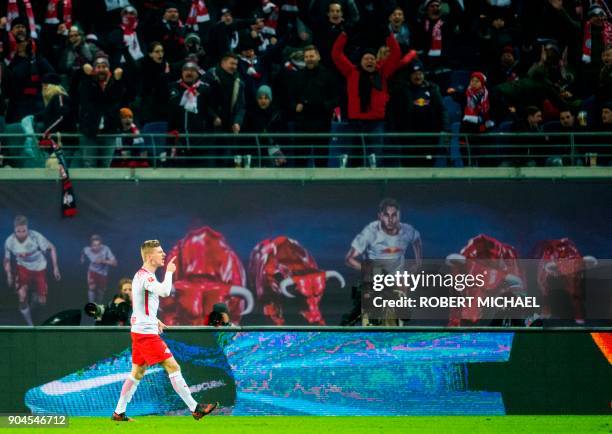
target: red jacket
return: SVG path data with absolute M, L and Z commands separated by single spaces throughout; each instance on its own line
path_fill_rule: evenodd
M 332 57 L 335 64 L 338 69 L 347 80 L 348 108 L 348 118 L 352 120 L 385 120 L 385 109 L 389 97 L 387 89 L 387 81 L 394 73 L 398 68 L 400 63 L 401 51 L 398 43 L 393 35 L 388 35 L 386 43 L 390 49 L 390 53 L 386 60 L 380 63 L 378 69 L 381 75 L 382 85 L 382 91 L 372 88 L 371 107 L 369 111 L 362 113 L 360 109 L 359 86 L 360 68 L 352 64 L 350 60 L 344 55 L 344 49 L 347 41 L 347 37 L 346 33 L 342 33 L 338 37 L 333 46 L 332 53 Z

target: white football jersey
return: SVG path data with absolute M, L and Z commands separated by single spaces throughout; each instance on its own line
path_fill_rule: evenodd
M 370 223 L 356 236 L 351 245 L 358 253 L 365 254 L 367 259 L 376 260 L 397 260 L 404 257 L 408 246 L 420 239 L 420 233 L 409 224 L 400 223 L 400 229 L 398 235 L 389 235 L 383 230 L 379 221 L 374 221 Z
M 31 271 L 41 271 L 46 269 L 47 263 L 45 256 L 45 252 L 50 249 L 50 243 L 43 235 L 38 232 L 33 230 L 29 230 L 28 235 L 23 242 L 19 242 L 13 233 L 5 240 L 5 259 L 10 260 L 12 254 L 15 258 L 17 265 L 21 266 Z
M 146 334 L 158 334 L 158 324 L 157 313 L 159 306 L 159 297 L 165 297 L 170 295 L 172 284 L 172 272 L 167 272 L 162 283 L 158 281 L 155 274 L 141 267 L 134 277 L 132 283 L 132 304 L 131 331 L 135 333 Z

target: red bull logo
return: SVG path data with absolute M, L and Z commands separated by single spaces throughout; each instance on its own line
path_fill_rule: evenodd
M 245 270 L 238 256 L 227 243 L 223 235 L 206 226 L 191 231 L 182 239 L 177 242 L 168 255 L 166 264 L 174 257 L 177 268 L 174 278 L 173 296 L 160 300 L 161 313 L 159 318 L 168 325 L 206 325 L 207 316 L 213 309 L 214 304 L 222 302 L 227 304 L 232 322 L 239 323 L 242 316 L 251 313 L 254 307 L 253 295 L 245 286 Z
M 312 255 L 296 241 L 284 236 L 280 236 L 273 239 L 267 239 L 257 244 L 251 252 L 249 263 L 249 286 L 256 288 L 257 298 L 263 308 L 263 312 L 276 326 L 285 324 L 283 306 L 288 298 L 292 299 L 299 297 L 304 299 L 306 308 L 299 312 L 309 325 L 325 325 L 325 321 L 319 307 L 320 301 L 326 289 L 328 279 L 337 279 L 343 288 L 346 284 L 341 274 L 336 271 L 325 271 L 320 269 Z

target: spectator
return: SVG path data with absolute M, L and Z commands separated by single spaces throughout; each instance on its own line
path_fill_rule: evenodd
M 85 69 L 90 72 L 90 76 L 82 81 L 79 92 L 80 100 L 79 128 L 82 135 L 80 146 L 83 157 L 83 163 L 85 167 L 109 167 L 114 153 L 114 140 L 97 138 L 99 134 L 115 134 L 119 126 L 119 109 L 125 91 L 122 79 L 122 70 L 118 68 L 111 74 L 108 58 L 102 53 L 97 53 L 93 67 L 86 65 Z
M 140 119 L 143 125 L 153 122 L 165 122 L 168 118 L 168 98 L 169 100 L 168 88 L 170 80 L 170 65 L 165 61 L 163 44 L 156 42 L 152 42 L 147 51 L 147 55 L 141 60 L 139 65 L 140 71 L 138 75 L 141 80 L 141 90 Z
M 46 74 L 54 71 L 48 61 L 36 52 L 36 45 L 31 39 L 25 18 L 18 17 L 13 20 L 9 38 L 16 43 L 3 45 L 16 47 L 10 50 L 9 55 L 10 62 L 7 70 L 11 84 L 8 89 L 9 105 L 7 115 L 7 122 L 11 123 L 18 122 L 26 116 L 42 111 L 43 107 L 43 101 L 41 95 L 41 85 L 40 78 Z
M 186 57 L 196 62 L 202 70 L 208 70 L 213 66 L 213 62 L 211 58 L 205 50 L 201 43 L 201 39 L 199 35 L 195 33 L 190 33 L 185 37 L 185 41 Z
M 541 109 L 535 106 L 527 106 L 522 117 L 512 125 L 512 131 L 518 133 L 526 133 L 535 134 L 532 136 L 518 137 L 514 137 L 512 141 L 514 147 L 510 151 L 511 157 L 510 162 L 514 165 L 526 165 L 532 167 L 536 166 L 538 162 L 544 162 L 543 155 L 547 151 L 543 145 L 547 144 L 545 138 L 536 135 L 543 132 L 542 121 L 543 123 L 543 114 Z
M 247 111 L 245 119 L 245 132 L 252 133 L 272 133 L 283 132 L 283 127 L 280 114 L 272 105 L 272 91 L 269 86 L 263 85 L 257 90 L 256 97 L 257 105 L 252 109 Z M 262 164 L 265 166 L 280 167 L 285 165 L 286 161 L 280 147 L 278 139 L 267 137 L 261 137 L 258 144 L 262 146 L 263 162 L 270 162 L 270 164 Z
M 330 19 L 330 14 L 337 14 L 338 9 L 336 7 L 330 8 L 332 4 L 339 6 L 342 13 L 343 21 L 346 21 L 346 25 L 351 28 L 360 21 L 360 12 L 355 0 L 313 0 L 310 2 L 309 13 L 310 23 L 316 23 L 324 21 L 326 16 Z
M 390 32 L 392 32 L 399 44 L 402 54 L 406 54 L 410 50 L 411 39 L 410 30 L 408 25 L 405 21 L 404 10 L 399 6 L 394 8 L 388 18 L 389 23 L 388 26 Z
M 453 41 L 453 37 L 458 21 L 457 12 L 454 1 L 450 5 L 454 5 L 447 16 L 443 17 L 441 6 L 441 1 L 435 0 L 426 0 L 424 3 L 424 13 L 416 28 L 415 35 L 415 46 L 421 58 L 427 69 L 435 69 L 446 65 L 448 56 L 452 51 Z
M 221 8 L 221 14 L 220 21 L 212 26 L 209 33 L 208 48 L 209 53 L 213 61 L 217 61 L 228 52 L 232 52 L 238 47 L 239 41 L 238 31 L 244 28 L 247 28 L 256 21 L 254 20 L 238 20 L 233 18 L 232 11 L 228 8 Z
M 491 153 L 491 149 L 487 147 L 489 143 L 478 136 L 479 134 L 484 133 L 491 129 L 494 125 L 491 114 L 491 102 L 489 92 L 486 86 L 486 77 L 480 72 L 473 72 L 470 77 L 470 81 L 465 93 L 465 100 L 461 101 L 463 108 L 463 115 L 461 125 L 461 132 L 470 134 L 467 139 L 469 143 L 471 155 L 479 166 L 486 166 L 490 165 L 492 158 Z
M 245 101 L 247 108 L 253 108 L 256 104 L 256 93 L 259 87 L 263 85 L 269 85 L 272 72 L 272 64 L 274 57 L 281 53 L 279 48 L 282 48 L 279 43 L 268 47 L 265 52 L 258 56 L 256 53 L 258 48 L 256 42 L 256 40 L 247 35 L 240 43 L 239 48 L 240 55 L 238 65 L 238 71 L 241 78 L 245 85 Z
M 279 72 L 275 77 L 273 86 L 276 105 L 279 109 L 283 118 L 283 122 L 287 125 L 290 131 L 295 130 L 295 122 L 296 118 L 295 105 L 295 95 L 299 87 L 297 83 L 299 72 L 305 68 L 304 54 L 304 50 L 295 50 L 289 55 L 289 59 L 284 63 Z
M 55 52 L 63 47 L 66 36 L 72 26 L 72 0 L 46 0 L 47 6 L 44 20 L 41 27 L 40 42 L 41 53 L 47 58 L 51 59 Z
M 333 112 L 338 103 L 338 83 L 334 74 L 321 64 L 321 58 L 316 46 L 307 46 L 304 50 L 304 58 L 305 68 L 297 74 L 293 108 L 296 115 L 296 130 L 301 133 L 313 133 L 326 134 L 330 133 Z M 293 156 L 297 157 L 294 161 L 295 166 L 308 166 L 308 161 L 311 156 L 315 157 L 315 165 L 323 163 L 323 158 L 327 156 L 327 145 L 330 137 L 324 137 L 319 139 L 310 138 L 300 142 L 300 148 L 296 148 L 293 152 Z
M 546 161 L 546 166 L 561 166 L 568 162 L 574 163 L 576 161 L 570 158 L 572 151 L 571 145 L 572 141 L 569 136 L 555 136 L 546 137 L 546 142 L 550 144 L 551 148 L 545 152 L 550 155 Z M 570 134 L 575 132 L 584 131 L 578 124 L 575 114 L 568 108 L 563 108 L 560 112 L 558 122 L 551 122 L 543 125 L 543 130 L 547 132 L 564 133 Z M 574 143 L 578 144 L 581 140 L 574 138 Z
M 603 65 L 599 73 L 597 90 L 595 93 L 596 99 L 600 102 L 612 101 L 612 43 L 602 52 L 602 61 Z
M 153 26 L 150 37 L 152 41 L 158 41 L 162 43 L 166 55 L 166 59 L 171 65 L 185 58 L 185 52 L 184 39 L 186 34 L 185 29 L 180 20 L 179 11 L 176 3 L 170 2 L 166 2 L 163 8 L 163 14 L 162 19 Z
M 64 46 L 58 54 L 59 58 L 57 65 L 58 72 L 66 76 L 68 85 L 68 93 L 71 95 L 77 95 L 80 84 L 84 76 L 82 68 L 87 64 L 91 64 L 98 49 L 95 45 L 86 41 L 83 32 L 79 26 L 74 25 L 69 28 L 67 39 Z M 72 101 L 72 112 L 75 119 L 78 115 L 78 98 Z
M 213 118 L 213 125 L 216 131 L 222 133 L 231 133 L 236 134 L 240 133 L 245 114 L 245 86 L 237 71 L 238 67 L 238 57 L 232 53 L 228 53 L 221 58 L 219 66 L 215 67 L 208 72 L 206 80 L 211 85 L 211 107 L 210 111 Z M 229 139 L 219 141 L 222 144 L 221 155 L 225 160 L 224 165 L 229 165 L 231 155 L 234 150 L 233 148 L 234 140 Z
M 431 133 L 449 130 L 447 115 L 439 88 L 436 84 L 426 80 L 422 63 L 418 60 L 414 60 L 407 68 L 409 75 L 408 80 L 396 80 L 390 87 L 390 99 L 388 109 L 388 117 L 389 125 L 392 131 L 406 133 Z M 405 147 L 399 151 L 403 157 L 417 157 L 404 160 L 408 166 L 419 165 L 431 166 L 436 150 L 435 148 L 426 148 L 412 149 Z M 421 145 L 428 144 L 435 147 L 438 142 L 438 138 L 427 138 L 422 137 L 412 140 L 401 138 L 394 142 L 404 145 L 416 144 Z
M 42 93 L 44 105 L 44 110 L 35 116 L 35 122 L 42 124 L 42 129 L 43 141 L 41 141 L 41 147 L 52 145 L 48 142 L 42 142 L 51 138 L 51 135 L 57 132 L 66 133 L 76 133 L 76 124 L 71 107 L 71 101 L 66 90 L 61 85 L 61 80 L 58 74 L 52 73 L 48 73 L 42 79 Z M 61 140 L 64 147 L 64 152 L 69 156 L 73 154 L 71 147 L 76 146 L 77 142 L 72 138 L 65 137 Z M 49 153 L 54 150 L 48 149 Z
M 207 141 L 201 137 L 189 137 L 189 134 L 200 134 L 210 130 L 210 113 L 212 109 L 209 96 L 210 86 L 200 80 L 199 67 L 195 62 L 189 61 L 182 66 L 181 79 L 170 86 L 169 123 L 168 128 L 174 138 L 170 138 L 171 156 L 174 160 L 174 165 L 183 166 L 199 166 L 211 163 L 210 159 L 201 160 L 208 157 L 208 150 L 203 148 Z M 179 142 L 179 133 L 183 137 Z
M 516 58 L 516 50 L 512 45 L 508 45 L 503 48 L 498 64 L 497 62 L 490 70 L 488 76 L 488 82 L 491 87 L 493 87 L 506 82 L 514 81 L 519 79 L 519 63 Z
M 323 19 L 319 21 L 315 21 L 313 25 L 314 27 L 313 44 L 317 47 L 320 54 L 322 64 L 328 68 L 334 68 L 334 62 L 332 59 L 332 46 L 339 36 L 345 29 L 343 8 L 340 3 L 332 2 L 328 6 L 327 19 Z
M 348 108 L 348 117 L 352 132 L 359 133 L 372 133 L 379 134 L 384 133 L 386 105 L 388 100 L 387 82 L 397 69 L 399 65 L 401 52 L 398 43 L 392 34 L 387 37 L 387 44 L 391 50 L 389 56 L 381 63 L 376 63 L 376 53 L 367 50 L 362 53 L 359 66 L 354 66 L 344 53 L 347 37 L 346 33 L 342 33 L 335 42 L 332 53 L 334 61 L 338 69 L 347 80 Z M 373 166 L 377 155 L 384 158 L 384 140 L 382 136 L 376 136 L 366 139 L 368 143 L 366 152 L 371 158 L 370 165 Z
M 119 110 L 120 124 L 120 128 L 117 132 L 124 135 L 116 138 L 116 147 L 114 156 L 111 167 L 149 167 L 147 159 L 148 153 L 144 146 L 144 141 L 137 126 L 134 122 L 134 116 L 132 110 L 128 108 L 123 108 Z

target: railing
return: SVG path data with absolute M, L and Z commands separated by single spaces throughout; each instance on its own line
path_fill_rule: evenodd
M 76 134 L 64 134 L 53 139 L 60 142 L 70 168 L 89 167 L 277 167 L 462 167 L 537 166 L 608 166 L 612 160 L 612 132 L 546 133 L 490 133 L 477 135 L 456 133 L 381 134 L 343 133 L 323 134 L 288 134 L 284 133 L 266 134 L 193 134 L 176 136 L 165 134 L 141 134 L 144 144 L 132 147 L 117 147 L 121 139 L 137 137 L 132 135 L 99 135 L 95 140 Z M 0 134 L 1 165 L 21 168 L 44 167 L 48 162 L 51 153 L 38 147 L 39 136 L 19 134 Z M 120 150 L 127 151 L 130 155 L 122 155 Z

